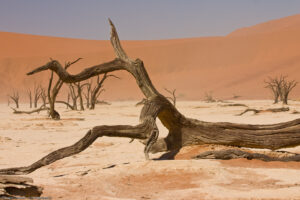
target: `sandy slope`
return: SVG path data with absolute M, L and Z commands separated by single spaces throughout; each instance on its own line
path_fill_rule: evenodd
M 176 88 L 182 99 L 201 99 L 205 92 L 212 91 L 217 98 L 230 98 L 234 94 L 242 95 L 246 99 L 268 98 L 271 94 L 264 88 L 263 81 L 266 77 L 281 74 L 288 75 L 293 79 L 299 80 L 300 51 L 300 15 L 293 16 L 237 30 L 225 37 L 215 37 L 149 41 L 122 41 L 127 52 L 133 58 L 139 57 L 143 60 L 155 84 L 160 90 L 165 87 L 172 89 Z M 14 89 L 23 91 L 35 82 L 46 82 L 49 73 L 45 72 L 30 78 L 26 77 L 25 73 L 36 67 L 46 63 L 51 57 L 59 60 L 63 63 L 81 57 L 85 59 L 69 70 L 76 73 L 86 67 L 108 61 L 114 58 L 113 52 L 108 41 L 95 41 L 37 36 L 0 32 L 0 72 L 1 76 L 0 83 L 0 99 L 5 100 L 7 94 Z M 125 100 L 138 99 L 142 97 L 133 79 L 126 74 L 118 71 L 123 80 L 108 81 L 105 85 L 107 91 L 104 95 L 104 99 Z M 300 86 L 292 94 L 294 98 L 300 95 Z M 109 26 L 105 27 L 109 34 Z M 27 99 L 23 94 L 23 102 Z M 120 37 L 122 37 L 120 29 Z
M 242 159 L 227 161 L 205 160 L 190 160 L 190 158 L 205 150 L 207 146 L 184 147 L 174 160 L 145 161 L 143 153 L 143 146 L 137 140 L 130 144 L 127 138 L 111 138 L 105 137 L 97 140 L 91 147 L 77 155 L 60 160 L 29 175 L 34 179 L 36 184 L 44 186 L 44 197 L 50 197 L 54 200 L 59 199 L 119 200 L 130 199 L 176 200 L 219 199 L 300 199 L 300 180 L 299 173 L 300 163 L 289 163 L 250 161 Z M 62 107 L 58 108 L 62 117 L 62 121 L 54 121 L 47 118 L 46 113 L 27 115 L 14 115 L 5 104 L 0 104 L 0 168 L 28 165 L 46 154 L 61 147 L 72 144 L 83 136 L 92 126 L 104 124 L 137 124 L 140 108 L 134 106 L 136 102 L 129 101 L 127 102 L 115 102 L 110 106 L 99 106 L 93 111 L 69 111 Z M 223 121 L 258 124 L 267 123 L 275 123 L 299 118 L 299 114 L 290 114 L 294 110 L 300 110 L 300 102 L 291 101 L 291 111 L 284 113 L 264 113 L 257 115 L 250 113 L 240 116 L 234 116 L 245 109 L 244 107 L 223 107 L 218 103 L 205 103 L 197 101 L 178 102 L 178 109 L 187 116 L 207 121 Z M 275 107 L 271 101 L 237 101 L 255 108 L 266 108 Z M 160 123 L 159 128 L 162 136 L 166 135 L 166 130 Z M 287 150 L 300 153 L 300 147 Z M 150 158 L 159 158 L 161 154 L 152 154 Z M 23 110 L 29 105 L 21 105 Z

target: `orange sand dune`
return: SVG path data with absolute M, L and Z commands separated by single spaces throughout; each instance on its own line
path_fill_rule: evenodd
M 230 99 L 234 94 L 240 95 L 245 99 L 257 99 L 270 98 L 271 94 L 264 87 L 263 81 L 269 76 L 273 76 L 283 74 L 300 81 L 300 15 L 295 15 L 245 28 L 239 29 L 224 37 L 213 37 L 167 40 L 143 41 L 121 41 L 130 58 L 142 58 L 156 87 L 163 92 L 164 87 L 171 89 L 176 88 L 181 99 L 197 100 L 203 98 L 205 92 L 211 91 L 216 98 Z M 85 58 L 69 70 L 73 73 L 78 72 L 87 67 L 114 59 L 113 51 L 108 41 L 99 41 L 38 36 L 4 32 L 0 32 L 0 72 L 1 76 L 0 83 L 0 97 L 2 101 L 6 100 L 6 95 L 15 90 L 23 92 L 21 99 L 26 102 L 25 90 L 36 82 L 46 85 L 50 72 L 44 72 L 30 77 L 26 77 L 26 72 L 47 62 L 50 58 L 57 59 L 63 63 L 80 57 Z M 135 83 L 134 79 L 124 72 L 115 72 L 122 80 L 111 79 L 105 83 L 106 91 L 102 98 L 110 100 L 125 100 L 140 99 L 142 95 Z M 300 97 L 300 85 L 291 94 L 294 99 Z M 109 25 L 106 30 L 109 34 Z

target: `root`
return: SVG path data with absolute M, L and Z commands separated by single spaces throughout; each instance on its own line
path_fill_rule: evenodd
M 284 107 L 280 108 L 272 108 L 264 110 L 260 110 L 254 109 L 249 108 L 239 114 L 236 115 L 239 116 L 240 116 L 248 112 L 252 112 L 251 111 L 255 113 L 256 114 L 266 112 L 270 112 L 274 113 L 281 112 L 286 112 L 290 110 L 289 107 Z

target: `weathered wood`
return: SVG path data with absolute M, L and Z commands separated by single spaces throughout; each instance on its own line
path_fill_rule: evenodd
M 187 118 L 178 111 L 170 101 L 158 92 L 152 83 L 145 68 L 143 63 L 140 59 L 132 60 L 128 57 L 121 46 L 115 27 L 109 19 L 111 27 L 111 42 L 117 57 L 112 61 L 88 68 L 77 74 L 72 75 L 67 72 L 58 61 L 53 60 L 42 66 L 28 73 L 30 75 L 46 70 L 50 70 L 58 75 L 61 81 L 68 83 L 73 83 L 86 80 L 92 77 L 118 70 L 126 70 L 134 77 L 139 87 L 146 98 L 145 103 L 140 116 L 140 124 L 133 126 L 126 125 L 106 126 L 97 126 L 91 129 L 83 138 L 73 145 L 54 151 L 38 161 L 26 167 L 4 169 L 0 170 L 0 174 L 25 174 L 63 158 L 76 154 L 84 150 L 90 145 L 99 137 L 105 136 L 114 137 L 123 137 L 144 140 L 145 148 L 145 156 L 148 157 L 148 152 L 154 152 L 178 150 L 184 146 L 199 144 L 218 144 L 230 146 L 237 146 L 253 148 L 264 148 L 272 150 L 300 145 L 300 119 L 276 124 L 264 125 L 258 125 L 240 124 L 224 122 L 216 122 L 218 123 L 199 121 L 199 120 Z M 157 127 L 155 123 L 157 117 L 169 131 L 169 133 L 166 138 L 160 138 L 156 141 L 158 133 Z
M 239 103 L 230 103 L 226 104 L 222 104 L 218 106 L 225 107 L 249 107 L 247 105 Z
M 79 153 L 84 150 L 88 147 L 99 137 L 105 136 L 110 137 L 125 137 L 137 139 L 147 140 L 147 144 L 144 151 L 147 159 L 152 145 L 155 143 L 151 141 L 157 139 L 158 135 L 158 130 L 155 121 L 155 119 L 161 108 L 155 104 L 155 101 L 151 101 L 146 104 L 142 110 L 140 118 L 141 123 L 135 126 L 124 125 L 108 126 L 96 126 L 89 130 L 85 136 L 73 145 L 59 149 L 47 155 L 41 159 L 34 163 L 26 167 L 22 167 L 3 169 L 0 170 L 0 174 L 13 175 L 19 175 L 26 174 L 30 173 L 43 166 L 48 165 L 60 159 L 71 156 L 75 154 Z
M 283 107 L 281 108 L 271 108 L 263 110 L 262 108 L 261 110 L 257 109 L 249 108 L 239 114 L 236 115 L 239 116 L 240 116 L 248 112 L 254 112 L 256 114 L 266 112 L 271 112 L 275 113 L 280 112 L 286 112 L 290 110 L 289 107 Z
M 36 197 L 40 197 L 42 193 L 43 188 L 42 187 L 33 185 L 33 181 L 30 177 L 14 176 L 0 175 L 0 198 L 15 198 Z
M 176 89 L 172 90 L 173 91 L 166 89 L 168 88 L 164 88 L 166 92 L 167 91 L 170 95 L 173 95 L 170 97 L 165 97 L 168 99 L 172 102 L 175 107 L 176 107 L 176 99 L 177 101 L 176 93 Z
M 300 154 L 284 152 L 272 152 L 267 155 L 267 153 L 263 153 L 251 152 L 246 150 L 234 149 L 225 149 L 227 150 L 207 151 L 202 153 L 194 157 L 196 159 L 216 159 L 227 160 L 241 158 L 245 158 L 249 160 L 255 159 L 265 161 L 267 162 L 274 161 L 288 162 L 293 161 L 299 162 L 300 160 Z
M 52 70 L 51 75 L 49 80 L 48 89 L 48 95 L 47 95 L 49 103 L 50 108 L 49 113 L 52 119 L 57 120 L 61 119 L 60 118 L 60 114 L 55 110 L 55 104 L 57 96 L 60 90 L 61 89 L 64 82 L 59 78 L 58 79 L 52 89 L 53 76 L 53 72 Z M 66 70 L 72 65 L 78 62 L 78 61 L 82 59 L 83 58 L 79 58 L 72 62 L 66 62 L 63 69 Z M 55 63 L 56 61 L 52 60 L 50 61 Z
M 288 98 L 289 94 L 294 87 L 299 83 L 294 80 L 290 81 L 288 81 L 286 76 L 282 76 L 282 74 L 279 78 L 277 77 L 273 78 L 269 77 L 268 79 L 270 80 L 266 81 L 265 80 L 266 86 L 266 88 L 268 88 L 272 91 L 274 98 L 274 104 L 278 103 L 279 97 L 280 99 L 280 101 L 287 105 L 288 103 Z
M 11 108 L 14 112 L 12 113 L 17 114 L 30 114 L 38 112 L 36 113 L 38 113 L 42 111 L 47 110 L 48 110 L 49 112 L 50 108 L 46 107 L 44 105 L 40 107 L 40 108 L 29 111 L 23 111 L 17 110 L 13 108 Z
M 88 108 L 93 109 L 95 109 L 95 105 L 97 104 L 99 95 L 106 90 L 100 88 L 103 88 L 103 84 L 106 79 L 110 77 L 115 77 L 113 78 L 121 79 L 117 76 L 113 75 L 108 75 L 106 72 L 101 79 L 101 81 L 99 76 L 97 76 L 97 79 L 95 87 L 91 89 L 90 102 L 90 107 Z
M 11 99 L 15 102 L 16 106 L 16 108 L 19 108 L 19 92 L 15 91 L 14 91 L 12 95 L 9 95 L 10 99 Z

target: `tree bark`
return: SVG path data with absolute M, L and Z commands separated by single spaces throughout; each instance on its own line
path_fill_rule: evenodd
M 16 104 L 16 108 L 19 108 L 19 93 L 14 91 L 12 96 L 9 96 L 15 103 Z
M 29 111 L 20 111 L 13 108 L 11 108 L 15 111 L 12 113 L 17 114 L 31 114 L 36 112 L 39 113 L 40 111 L 49 110 L 49 108 L 44 106 L 43 104 L 40 108 Z
M 25 199 L 28 197 L 40 197 L 42 193 L 43 188 L 33 185 L 33 181 L 31 178 L 19 176 L 9 176 L 1 175 L 0 178 L 0 198 L 9 199 Z
M 30 89 L 29 88 L 27 92 L 29 99 L 29 104 L 31 105 L 29 105 L 31 109 L 32 107 L 32 94 Z
M 244 150 L 236 149 L 228 149 L 224 150 L 210 151 L 204 152 L 196 156 L 195 159 L 218 159 L 225 160 L 241 158 L 245 158 L 249 160 L 255 159 L 260 160 L 267 162 L 274 161 L 288 162 L 293 161 L 299 162 L 300 160 L 300 154 L 293 153 L 279 152 L 271 153 L 274 155 L 267 155 L 263 153 L 257 153 Z
M 281 108 L 270 108 L 265 110 L 261 110 L 249 108 L 239 114 L 236 115 L 239 116 L 240 116 L 248 112 L 252 112 L 251 111 L 255 113 L 256 114 L 266 112 L 270 112 L 274 113 L 281 112 L 286 112 L 290 110 L 289 107 L 283 107 Z
M 114 137 L 124 137 L 145 140 L 145 156 L 148 157 L 148 152 L 154 152 L 179 150 L 183 146 L 199 144 L 218 144 L 230 146 L 237 146 L 253 148 L 261 148 L 274 150 L 277 149 L 296 146 L 300 144 L 300 119 L 276 124 L 264 125 L 255 125 L 220 122 L 215 123 L 211 122 L 206 122 L 188 118 L 181 114 L 167 98 L 160 94 L 153 85 L 150 79 L 142 61 L 140 59 L 132 60 L 127 56 L 121 45 L 115 28 L 111 21 L 109 21 L 111 26 L 111 42 L 117 58 L 109 62 L 87 68 L 78 74 L 72 75 L 67 72 L 58 61 L 53 60 L 42 66 L 28 73 L 30 75 L 46 70 L 50 70 L 56 73 L 64 83 L 72 83 L 86 80 L 94 76 L 118 70 L 126 70 L 134 77 L 139 87 L 146 98 L 145 103 L 140 116 L 140 124 L 133 126 L 126 125 L 104 126 L 97 126 L 88 131 L 86 135 L 76 143 L 70 146 L 54 151 L 31 165 L 25 167 L 4 169 L 0 170 L 0 174 L 26 174 L 58 160 L 81 152 L 94 142 L 99 137 L 105 136 Z M 166 138 L 157 139 L 158 131 L 155 121 L 157 117 L 169 131 Z

